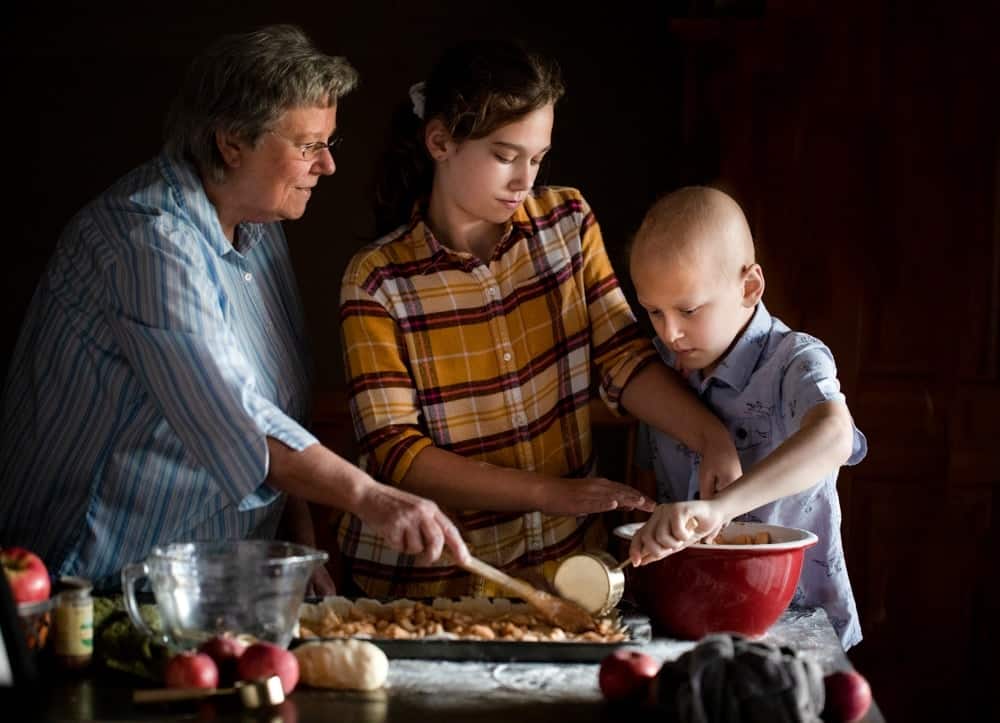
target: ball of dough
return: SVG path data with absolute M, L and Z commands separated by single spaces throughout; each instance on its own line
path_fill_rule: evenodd
M 314 687 L 363 690 L 374 690 L 384 685 L 388 675 L 388 660 L 383 651 L 369 641 L 353 640 L 310 642 L 297 647 L 293 651 L 299 662 L 301 682 Z

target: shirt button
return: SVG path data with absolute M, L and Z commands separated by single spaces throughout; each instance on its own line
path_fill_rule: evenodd
M 248 282 L 252 281 L 252 275 L 250 272 L 246 272 L 245 274 L 244 272 L 244 279 Z
M 521 413 L 518 413 L 514 415 L 512 420 L 514 424 L 518 426 L 522 426 L 526 424 L 527 420 L 525 415 Z
M 488 291 L 489 295 L 494 297 L 498 296 L 499 291 L 498 288 L 494 286 L 495 287 L 489 287 Z
M 508 352 L 505 352 L 502 357 L 505 362 L 509 362 L 512 358 L 512 354 Z

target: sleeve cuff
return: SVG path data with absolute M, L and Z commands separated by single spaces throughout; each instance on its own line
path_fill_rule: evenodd
M 621 398 L 623 390 L 633 376 L 658 358 L 656 351 L 651 345 L 648 350 L 638 355 L 618 368 L 613 374 L 605 378 L 599 389 L 601 398 L 612 413 L 617 416 L 624 416 L 621 407 Z
M 265 436 L 273 437 L 295 451 L 301 451 L 310 446 L 318 443 L 317 438 L 295 421 L 275 408 L 271 408 L 258 417 L 256 421 L 260 429 L 264 432 Z
M 417 455 L 426 448 L 433 445 L 432 440 L 425 436 L 414 434 L 404 438 L 393 446 L 379 468 L 380 473 L 373 476 L 381 481 L 398 486 L 408 473 Z
M 220 475 L 226 490 L 231 498 L 238 501 L 239 509 L 243 511 L 270 504 L 281 494 L 265 483 L 269 470 L 269 455 L 266 438 L 272 437 L 295 451 L 300 451 L 319 442 L 315 437 L 294 420 L 272 405 L 267 404 L 253 412 L 247 420 L 250 424 L 245 432 L 254 438 L 249 440 L 242 455 L 233 455 L 230 460 L 217 460 L 215 474 Z

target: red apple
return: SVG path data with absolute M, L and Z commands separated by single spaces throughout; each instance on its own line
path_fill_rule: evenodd
M 219 673 L 215 662 L 206 654 L 194 651 L 183 651 L 172 656 L 166 664 L 164 674 L 165 685 L 169 688 L 217 688 L 219 683 Z
M 15 547 L 0 548 L 0 557 L 6 577 L 9 582 L 13 597 L 16 603 L 25 603 L 43 601 L 49 599 L 51 584 L 47 569 L 42 559 L 32 552 L 23 548 Z
M 237 661 L 249 644 L 229 633 L 224 633 L 215 636 L 199 645 L 198 651 L 209 655 L 215 662 L 218 667 L 220 679 L 224 684 L 228 684 L 236 679 L 236 669 Z
M 239 658 L 248 647 L 248 643 L 230 633 L 222 633 L 207 640 L 197 647 L 199 651 L 210 656 L 217 664 L 226 660 Z
M 823 719 L 832 723 L 853 723 L 861 719 L 867 712 L 871 704 L 872 697 L 869 683 L 863 676 L 855 671 L 839 671 L 826 676 L 824 680 L 825 694 L 825 704 L 822 715 Z
M 629 700 L 638 701 L 646 696 L 647 690 L 660 669 L 660 665 L 656 658 L 637 650 L 621 648 L 611 653 L 602 660 L 599 671 L 599 687 L 606 700 Z
M 283 691 L 286 696 L 293 691 L 299 679 L 299 663 L 294 654 L 279 646 L 268 642 L 258 642 L 248 646 L 237 661 L 237 675 L 240 680 L 248 681 L 265 679 L 276 674 L 281 680 Z

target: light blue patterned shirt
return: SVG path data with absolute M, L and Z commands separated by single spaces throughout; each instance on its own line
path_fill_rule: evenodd
M 749 470 L 799 429 L 803 416 L 816 404 L 830 400 L 844 401 L 831 351 L 819 340 L 807 334 L 792 331 L 782 322 L 768 313 L 763 303 L 759 303 L 746 329 L 707 379 L 695 371 L 687 379 L 704 403 L 711 408 L 730 430 L 744 471 Z M 862 637 L 856 605 L 846 568 L 840 531 L 841 513 L 834 472 L 799 494 L 786 497 L 751 511 L 739 519 L 807 529 L 818 535 L 819 543 L 806 551 L 801 578 L 791 605 L 803 607 L 824 607 L 845 649 L 859 643 Z M 638 437 L 636 463 L 656 473 L 659 502 L 671 502 L 692 499 L 698 495 L 698 455 L 667 435 L 642 424 Z M 863 460 L 868 448 L 864 435 L 855 427 L 853 450 L 847 464 L 853 465 Z M 676 369 L 674 354 L 657 338 L 656 345 L 666 363 Z
M 154 545 L 180 540 L 273 535 L 284 497 L 264 483 L 268 468 L 268 435 L 299 451 L 317 441 L 300 423 L 307 411 L 309 388 L 300 302 L 281 224 L 240 224 L 235 247 L 227 240 L 200 181 L 191 166 L 161 156 L 131 172 L 81 211 L 67 226 L 32 299 L 9 370 L 0 429 L 0 543 L 26 546 L 42 555 L 53 575 L 83 575 L 104 586 L 115 586 L 122 566 L 144 558 Z

